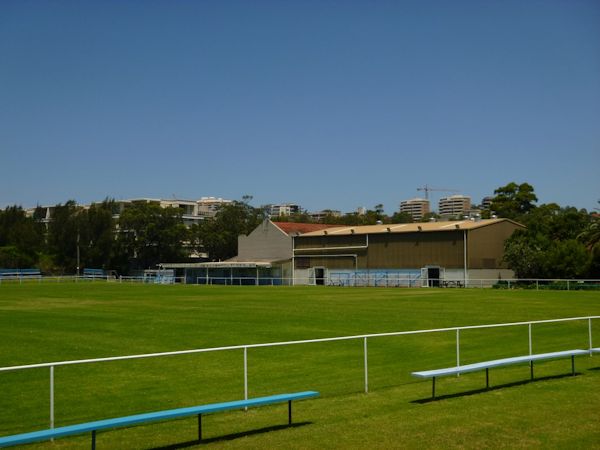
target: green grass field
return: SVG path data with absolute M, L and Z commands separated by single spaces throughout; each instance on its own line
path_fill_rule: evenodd
M 98 449 L 225 447 L 264 448 L 477 448 L 494 446 L 504 448 L 600 448 L 600 356 L 576 358 L 577 377 L 570 377 L 569 359 L 537 364 L 535 382 L 528 382 L 529 366 L 517 366 L 490 371 L 491 390 L 484 392 L 485 372 L 440 379 L 437 384 L 438 401 L 424 402 L 431 394 L 431 382 L 411 378 L 410 371 L 450 366 L 456 362 L 455 332 L 369 339 L 369 394 L 364 393 L 362 340 L 254 349 L 248 351 L 250 397 L 302 390 L 320 390 L 322 398 L 297 403 L 294 407 L 295 426 L 287 427 L 287 405 L 207 416 L 204 422 L 205 443 L 197 444 L 195 419 L 191 418 L 99 433 Z M 600 315 L 600 292 L 356 288 L 171 286 L 91 283 L 67 284 L 0 284 L 0 367 L 47 362 L 237 345 L 482 324 Z M 59 367 L 55 371 L 55 426 L 150 411 L 244 398 L 242 350 Z M 49 368 L 0 373 L 0 436 L 46 428 L 49 420 Z M 528 353 L 528 331 L 523 327 L 461 331 L 461 363 Z M 588 348 L 588 323 L 582 322 L 535 325 L 533 329 L 533 352 Z M 26 448 L 89 448 L 89 435 L 32 445 Z M 594 346 L 600 346 L 600 318 L 593 322 Z

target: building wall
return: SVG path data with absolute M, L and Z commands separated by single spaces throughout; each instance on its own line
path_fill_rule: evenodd
M 503 261 L 504 249 L 504 242 L 518 229 L 525 228 L 513 222 L 505 221 L 486 226 L 468 231 L 467 249 L 468 255 L 468 269 L 506 269 L 508 265 Z
M 291 258 L 292 254 L 292 238 L 284 233 L 269 221 L 265 221 L 255 229 L 247 236 L 238 236 L 238 255 L 236 259 L 243 260 L 259 260 L 264 259 L 273 260 L 280 259 L 282 260 Z
M 428 265 L 436 265 L 449 268 L 464 268 L 463 257 L 464 251 L 462 230 L 440 232 L 372 234 L 367 239 L 366 235 L 342 236 L 327 236 L 296 238 L 296 267 L 302 268 L 319 266 L 335 269 L 352 269 L 356 265 L 357 270 L 368 269 L 410 269 L 424 267 Z M 328 257 L 317 257 L 321 253 L 325 253 Z M 325 249 L 319 252 L 318 248 Z
M 385 269 L 400 268 L 405 269 L 437 265 L 448 268 L 458 268 L 463 267 L 463 237 L 461 232 L 448 231 L 444 232 L 410 233 L 395 233 L 370 235 L 367 268 L 378 268 Z
M 295 238 L 295 266 L 297 270 L 309 270 L 315 267 L 322 267 L 332 271 L 352 270 L 356 271 L 369 270 L 377 271 L 394 270 L 413 270 L 431 266 L 438 266 L 445 270 L 445 277 L 449 279 L 464 280 L 465 233 L 467 237 L 467 277 L 498 279 L 512 277 L 512 273 L 502 260 L 505 240 L 516 230 L 523 227 L 510 221 L 504 221 L 468 230 L 460 229 L 444 231 L 401 233 L 383 233 L 346 235 L 302 236 Z
M 497 283 L 498 280 L 514 279 L 514 272 L 509 269 L 473 269 L 468 271 L 469 286 L 474 287 L 490 287 Z
M 331 269 L 355 269 L 366 266 L 367 262 L 367 255 L 366 251 L 367 235 L 355 235 L 333 236 L 329 236 L 296 237 L 294 244 L 296 249 L 295 258 L 295 268 L 301 270 L 313 267 L 325 267 Z

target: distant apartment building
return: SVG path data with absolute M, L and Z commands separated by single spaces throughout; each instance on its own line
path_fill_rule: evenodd
M 452 196 L 441 198 L 438 205 L 439 209 L 439 215 L 443 218 L 457 217 L 461 217 L 468 214 L 471 209 L 471 199 L 469 196 L 459 195 L 452 195 Z
M 325 210 L 314 212 L 309 213 L 310 218 L 318 223 L 328 217 L 342 217 L 342 215 L 341 211 L 337 210 L 325 209 Z
M 400 205 L 400 212 L 410 214 L 414 222 L 422 220 L 424 216 L 430 212 L 430 204 L 428 199 L 417 198 L 413 198 L 408 200 L 402 201 Z
M 286 203 L 284 204 L 275 204 L 267 205 L 267 211 L 270 217 L 288 216 L 297 213 L 301 212 L 301 209 L 299 205 L 291 203 Z
M 124 210 L 135 203 L 153 203 L 158 204 L 164 208 L 172 207 L 181 211 L 184 224 L 189 227 L 191 225 L 200 223 L 204 219 L 214 217 L 221 206 L 232 203 L 233 201 L 220 198 L 210 197 L 203 197 L 199 200 L 164 199 L 146 198 L 140 198 L 124 200 L 115 200 L 115 210 L 113 216 L 114 219 L 118 219 Z M 55 210 L 55 206 L 39 206 L 35 208 L 30 208 L 26 210 L 26 214 L 31 217 L 37 216 L 44 223 L 48 224 L 52 219 Z M 88 208 L 92 205 L 78 205 L 84 208 Z
M 493 201 L 494 197 L 490 196 L 487 196 L 482 199 L 481 208 L 484 210 L 489 210 L 491 209 L 491 205 Z
M 181 211 L 183 221 L 185 225 L 189 227 L 194 224 L 197 224 L 205 218 L 198 214 L 198 202 L 191 200 L 180 200 L 174 199 L 172 200 L 160 200 L 160 206 L 164 208 L 175 208 Z
M 198 206 L 197 213 L 199 216 L 206 217 L 214 217 L 218 211 L 222 206 L 233 203 L 233 201 L 221 198 L 209 197 L 201 197 L 201 199 L 196 201 Z

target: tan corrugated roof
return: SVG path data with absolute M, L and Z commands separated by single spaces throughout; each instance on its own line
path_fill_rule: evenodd
M 483 219 L 476 221 L 469 220 L 455 221 L 444 221 L 420 223 L 394 224 L 373 225 L 359 226 L 342 226 L 303 234 L 302 236 L 322 236 L 326 235 L 333 236 L 338 235 L 391 233 L 429 232 L 450 231 L 458 229 L 463 230 L 469 230 L 487 226 L 504 221 L 507 221 L 519 226 L 524 226 L 508 219 Z
M 285 233 L 289 235 L 294 234 L 301 234 L 313 232 L 318 231 L 325 229 L 334 227 L 338 227 L 339 225 L 322 224 L 308 223 L 286 222 L 271 222 L 279 228 Z

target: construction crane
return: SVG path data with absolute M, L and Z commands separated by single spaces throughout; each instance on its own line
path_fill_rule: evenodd
M 457 193 L 461 191 L 453 189 L 437 188 L 430 187 L 427 184 L 422 187 L 417 188 L 417 191 L 424 191 L 425 193 L 425 199 L 429 200 L 429 192 L 431 191 L 450 192 Z

